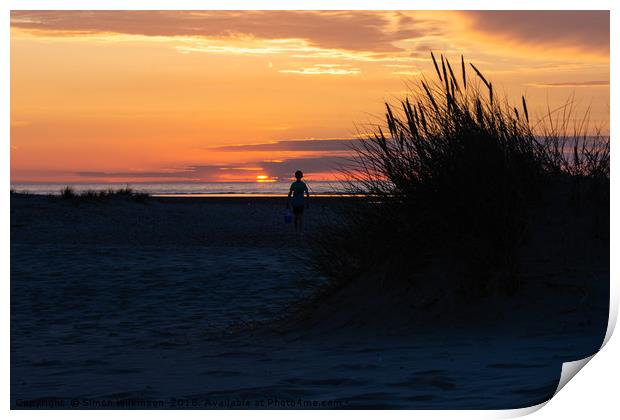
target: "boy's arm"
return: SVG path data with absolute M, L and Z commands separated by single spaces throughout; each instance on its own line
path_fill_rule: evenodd
M 289 208 L 290 204 L 290 199 L 293 191 L 292 186 L 290 189 L 287 197 L 286 208 Z

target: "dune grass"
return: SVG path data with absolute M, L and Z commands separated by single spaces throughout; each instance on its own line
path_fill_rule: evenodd
M 10 191 L 10 195 L 13 196 L 28 196 L 32 194 L 27 191 L 19 191 L 13 188 L 11 188 Z
M 98 201 L 116 198 L 124 198 L 139 202 L 143 202 L 150 197 L 148 193 L 138 192 L 127 186 L 116 190 L 112 189 L 97 191 L 89 190 L 79 193 L 75 192 L 75 190 L 69 186 L 66 186 L 61 190 L 60 195 L 61 199 L 66 200 L 71 200 L 74 202 L 79 202 Z
M 467 64 L 461 55 L 460 72 L 442 55 L 439 60 L 431 53 L 436 73 L 432 79 L 423 78 L 412 86 L 410 95 L 396 104 L 385 103 L 385 123 L 373 128 L 374 135 L 360 142 L 349 165 L 342 170 L 348 182 L 349 193 L 367 198 L 364 202 L 347 210 L 345 223 L 326 227 L 311 240 L 316 267 L 338 286 L 379 270 L 394 282 L 409 281 L 412 272 L 439 254 L 448 254 L 450 260 L 462 266 L 462 275 L 454 286 L 474 295 L 484 295 L 496 277 L 495 273 L 508 270 L 514 265 L 513 252 L 527 234 L 531 213 L 548 189 L 560 182 L 585 182 L 603 207 L 609 207 L 609 137 L 588 135 L 587 116 L 570 127 L 568 121 L 575 121 L 570 103 L 558 113 L 550 113 L 539 121 L 533 122 L 524 97 L 516 107 L 497 95 L 492 84 L 476 66 Z M 503 288 L 514 289 L 519 282 L 509 275 L 503 277 Z

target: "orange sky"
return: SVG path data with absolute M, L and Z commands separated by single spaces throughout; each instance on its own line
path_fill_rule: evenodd
M 301 167 L 312 180 L 330 178 L 349 141 L 365 123 L 378 122 L 385 102 L 406 95 L 405 82 L 422 73 L 432 75 L 429 49 L 457 60 L 461 53 L 478 66 L 511 100 L 525 93 L 533 114 L 560 105 L 573 95 L 579 109 L 591 108 L 591 125 L 609 131 L 609 12 L 535 12 L 379 11 L 311 12 L 142 11 L 126 12 L 16 11 L 11 14 L 11 182 L 110 182 L 255 180 L 257 175 L 289 179 L 293 170 Z

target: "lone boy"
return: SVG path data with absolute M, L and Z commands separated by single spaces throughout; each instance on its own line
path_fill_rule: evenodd
M 295 175 L 296 180 L 291 184 L 287 200 L 287 210 L 292 205 L 294 217 L 294 222 L 295 232 L 299 234 L 303 229 L 303 218 L 304 206 L 307 206 L 306 199 L 309 198 L 309 193 L 307 185 L 301 180 L 303 177 L 303 172 L 300 170 L 296 170 Z

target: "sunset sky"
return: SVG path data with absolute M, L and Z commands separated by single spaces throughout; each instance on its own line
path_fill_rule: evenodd
M 573 95 L 579 110 L 591 109 L 590 126 L 609 131 L 609 12 L 584 11 L 568 12 L 349 11 L 161 11 L 15 11 L 11 13 L 11 182 L 247 181 L 264 175 L 272 179 L 289 179 L 295 169 L 303 169 L 310 180 L 329 179 L 355 134 L 364 132 L 368 123 L 379 122 L 384 103 L 407 95 L 406 82 L 433 71 L 429 50 L 459 61 L 460 54 L 480 68 L 511 101 L 525 94 L 533 114 L 541 115 L 550 106 L 553 110 Z

